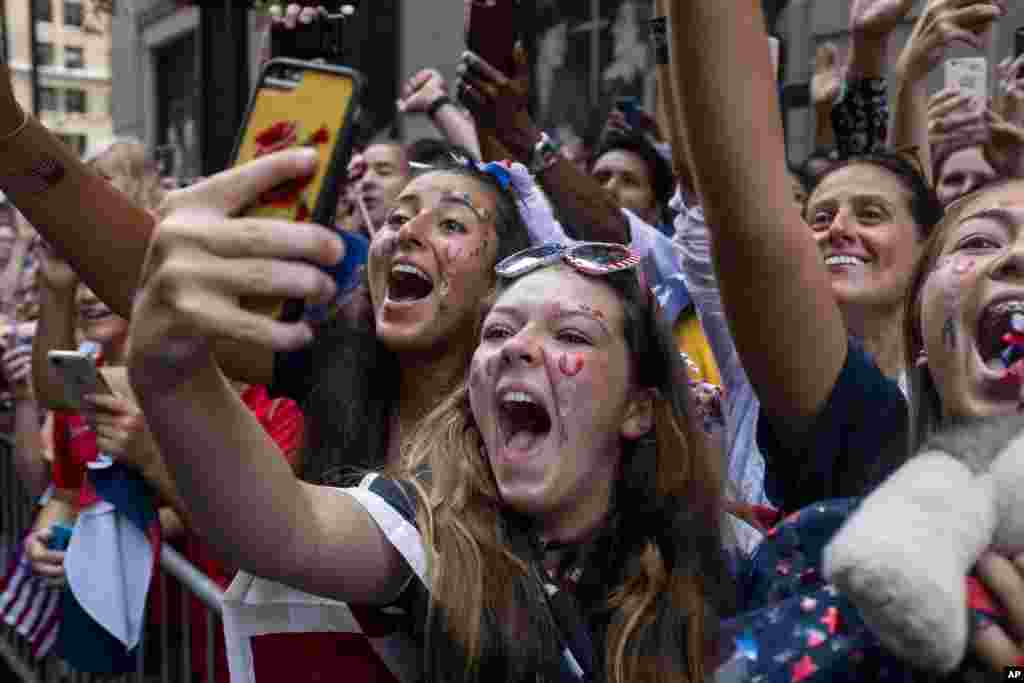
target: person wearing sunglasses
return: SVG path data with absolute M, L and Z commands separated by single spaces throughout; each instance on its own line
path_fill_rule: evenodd
M 500 679 L 545 680 L 703 680 L 703 653 L 689 649 L 714 633 L 715 615 L 730 608 L 731 582 L 722 549 L 725 545 L 718 460 L 693 418 L 681 357 L 636 269 L 640 259 L 622 244 L 581 243 L 570 246 L 544 245 L 512 255 L 496 265 L 497 291 L 485 314 L 467 377 L 411 434 L 402 457 L 352 489 L 301 483 L 279 459 L 266 456 L 267 440 L 237 402 L 203 342 L 207 330 L 193 329 L 194 351 L 179 359 L 188 376 L 173 386 L 164 383 L 164 362 L 177 342 L 155 329 L 175 330 L 184 321 L 155 307 L 149 281 L 136 310 L 131 373 L 155 437 L 186 499 L 195 505 L 195 521 L 228 560 L 261 576 L 374 613 L 383 608 L 417 637 L 416 662 L 427 680 Z M 674 647 L 662 650 L 660 634 L 672 632 Z M 321 243 L 325 257 L 337 248 L 330 239 Z

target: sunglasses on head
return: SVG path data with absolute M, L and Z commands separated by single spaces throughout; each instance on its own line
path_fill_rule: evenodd
M 495 266 L 495 272 L 500 278 L 513 279 L 558 262 L 563 262 L 586 275 L 599 276 L 636 268 L 640 263 L 640 258 L 625 245 L 613 243 L 591 242 L 581 242 L 569 245 L 550 243 L 528 248 L 505 258 Z

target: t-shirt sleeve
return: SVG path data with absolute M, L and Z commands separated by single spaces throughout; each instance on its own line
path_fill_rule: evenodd
M 358 487 L 342 489 L 343 491 L 354 498 L 367 512 L 420 580 L 421 584 L 426 585 L 426 557 L 422 539 L 416 521 L 416 509 L 414 493 L 409 484 L 371 474 L 364 478 Z
M 783 512 L 788 513 L 825 499 L 861 496 L 880 482 L 899 466 L 905 452 L 908 424 L 908 407 L 897 383 L 885 377 L 863 349 L 851 344 L 848 348 L 847 358 L 826 404 L 807 430 L 796 435 L 763 412 L 758 421 L 757 442 L 766 461 L 765 489 L 769 498 Z

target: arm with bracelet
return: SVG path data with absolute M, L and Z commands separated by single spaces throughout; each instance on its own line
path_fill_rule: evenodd
M 480 160 L 480 146 L 474 121 L 449 97 L 444 77 L 435 69 L 423 69 L 410 78 L 402 87 L 402 98 L 398 100 L 398 110 L 405 114 L 422 113 L 428 116 L 433 124 L 449 142 L 462 147 L 471 153 L 476 160 Z
M 458 96 L 470 109 L 484 130 L 491 131 L 500 145 L 511 157 L 529 168 L 554 206 L 566 230 L 586 230 L 587 234 L 572 234 L 575 239 L 622 243 L 630 242 L 628 219 L 595 179 L 583 172 L 562 153 L 559 144 L 536 126 L 528 111 L 529 89 L 528 65 L 525 50 L 517 45 L 515 56 L 517 72 L 513 78 L 508 77 L 472 53 L 464 53 L 459 68 Z

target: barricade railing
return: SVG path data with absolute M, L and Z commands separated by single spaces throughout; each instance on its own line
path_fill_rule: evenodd
M 34 658 L 29 643 L 10 625 L 0 619 L 0 672 L 5 664 L 21 682 L 29 683 L 215 683 L 216 632 L 221 629 L 220 617 L 223 590 L 171 546 L 165 543 L 161 552 L 161 570 L 154 579 L 154 588 L 158 588 L 160 623 L 156 627 L 151 624 L 146 629 L 134 672 L 116 677 L 96 675 L 76 671 L 52 652 L 40 660 Z M 13 441 L 7 436 L 0 433 L 0 581 L 5 573 L 19 541 L 35 520 L 36 506 L 20 482 L 13 464 Z M 193 671 L 192 640 L 192 596 L 201 602 L 205 625 L 205 675 Z M 169 588 L 171 576 L 181 587 L 176 605 L 170 605 Z

